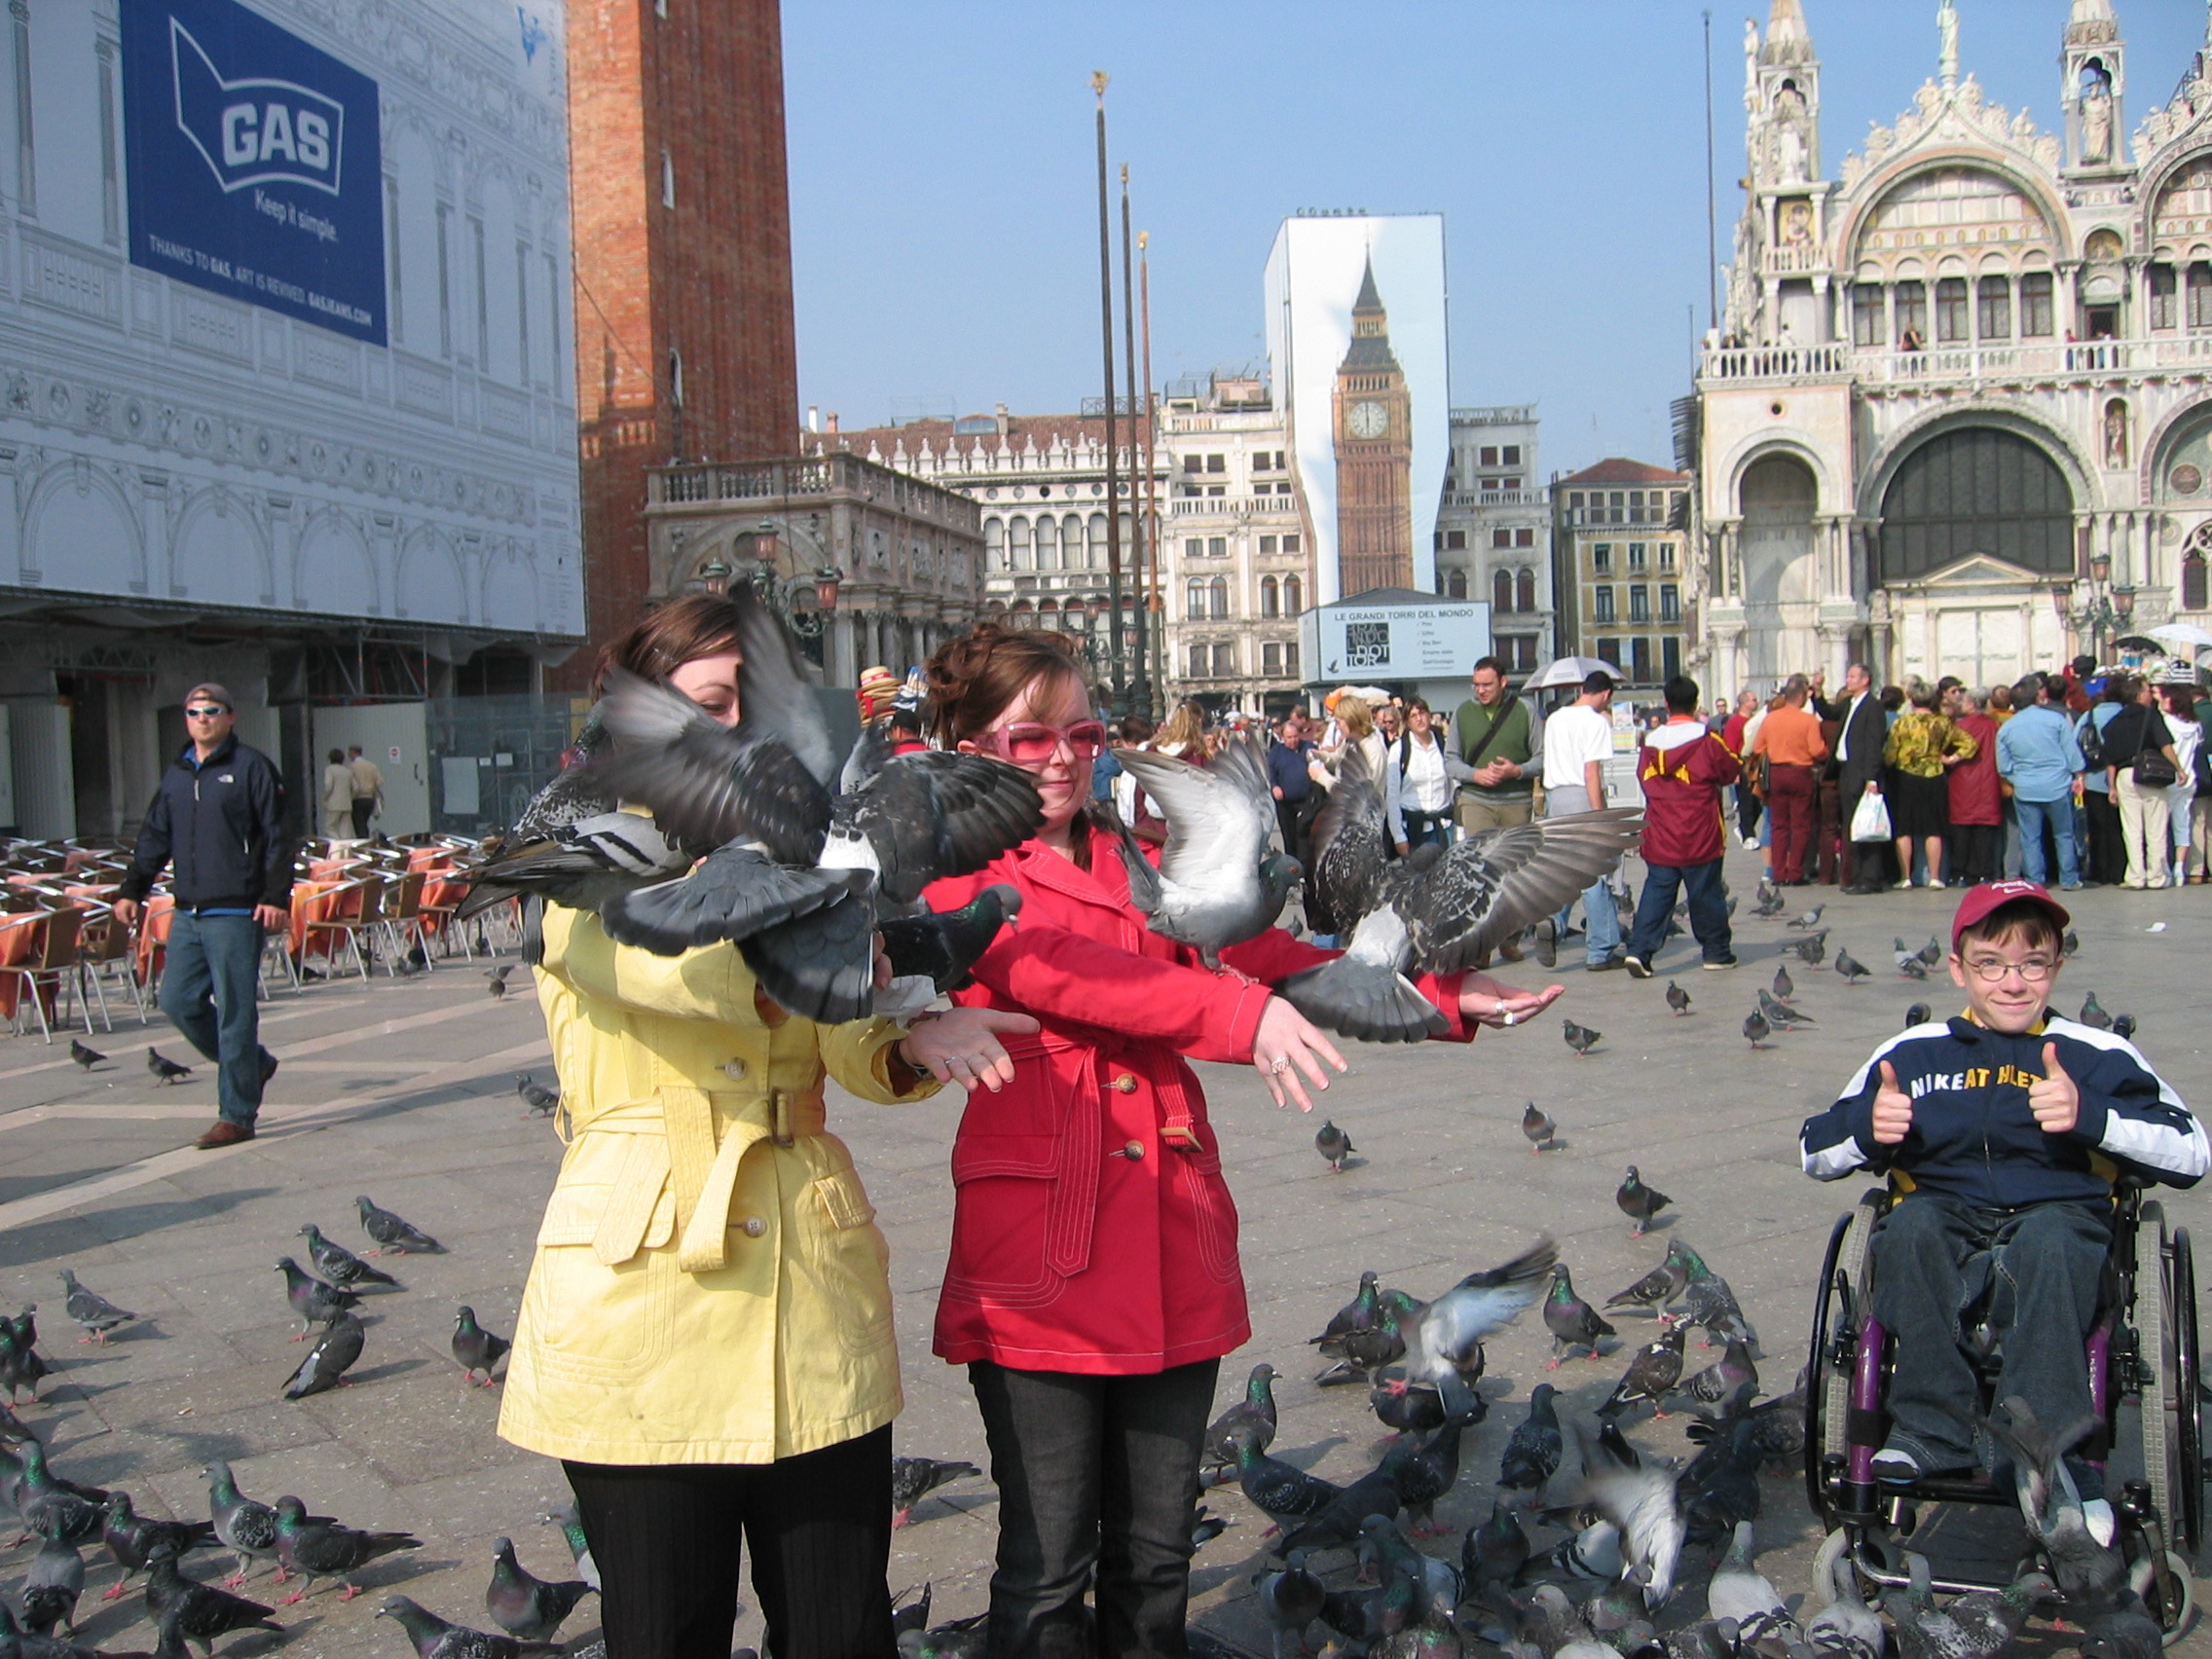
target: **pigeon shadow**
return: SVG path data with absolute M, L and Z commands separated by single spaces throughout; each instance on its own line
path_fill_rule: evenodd
M 349 1373 L 344 1381 L 348 1386 L 360 1386 L 411 1372 L 428 1365 L 430 1361 L 424 1357 L 417 1356 L 389 1360 L 365 1369 Z
M 1285 1463 L 1302 1471 L 1309 1471 L 1332 1451 L 1348 1442 L 1348 1437 L 1342 1434 L 1334 1434 L 1312 1444 L 1289 1452 L 1278 1445 L 1269 1447 L 1269 1455 Z

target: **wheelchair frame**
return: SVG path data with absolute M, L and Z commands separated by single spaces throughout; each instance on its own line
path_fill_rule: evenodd
M 2189 1567 L 2202 1534 L 2204 1471 L 2193 1247 L 2186 1228 L 2168 1234 L 2161 1204 L 2143 1198 L 2141 1184 L 2124 1179 L 2118 1185 L 2108 1310 L 2085 1344 L 2092 1401 L 2104 1426 L 2093 1450 L 2101 1460 L 2118 1441 L 2121 1399 L 2138 1400 L 2145 1478 L 2110 1494 L 2130 1560 L 2155 1563 L 2147 1602 L 2171 1643 L 2188 1629 L 2194 1609 Z M 1876 1480 L 1870 1464 L 1885 1441 L 1884 1385 L 1893 1363 L 1894 1336 L 1872 1317 L 1865 1270 L 1874 1226 L 1894 1198 L 1885 1187 L 1868 1190 L 1831 1230 L 1811 1329 L 1804 1471 L 1808 1500 L 1828 1530 L 1846 1530 L 1852 1564 L 1871 1584 L 1903 1587 L 1909 1576 L 1888 1546 L 1891 1533 L 1911 1534 L 1924 1504 L 1954 1503 L 2016 1507 L 2012 1488 L 1972 1479 L 1924 1478 L 1908 1484 Z M 1947 1593 L 2005 1588 L 2004 1583 L 1937 1580 L 1934 1588 Z

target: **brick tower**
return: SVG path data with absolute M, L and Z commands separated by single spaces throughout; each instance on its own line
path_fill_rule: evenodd
M 579 0 L 569 11 L 571 157 L 582 521 L 589 632 L 595 646 L 643 612 L 646 592 L 645 468 L 675 460 L 734 460 L 791 453 L 798 424 L 779 0 Z M 575 656 L 558 678 L 580 685 L 595 652 Z

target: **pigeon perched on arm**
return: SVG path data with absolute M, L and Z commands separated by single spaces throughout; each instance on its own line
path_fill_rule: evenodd
M 976 1464 L 963 1460 L 940 1460 L 917 1456 L 894 1457 L 892 1469 L 893 1524 L 894 1529 L 909 1524 L 913 1507 L 926 1495 L 940 1486 L 981 1473 Z
M 1553 1353 L 1545 1368 L 1556 1370 L 1565 1354 L 1573 1348 L 1586 1348 L 1591 1359 L 1599 1357 L 1599 1339 L 1616 1335 L 1616 1330 L 1575 1293 L 1567 1263 L 1555 1263 L 1552 1268 L 1553 1282 L 1544 1304 L 1544 1320 L 1553 1337 Z
M 79 1341 L 106 1346 L 109 1333 L 120 1326 L 137 1319 L 138 1315 L 121 1309 L 78 1282 L 72 1270 L 63 1269 L 59 1275 L 65 1287 L 65 1308 L 70 1317 L 89 1333 Z
M 450 1346 L 454 1358 L 463 1368 L 464 1382 L 474 1382 L 479 1370 L 484 1374 L 483 1386 L 495 1386 L 495 1370 L 510 1350 L 510 1342 L 484 1329 L 478 1323 L 472 1307 L 461 1306 L 457 1310 Z
M 392 1212 L 378 1207 L 366 1196 L 357 1196 L 356 1204 L 363 1231 L 381 1247 L 370 1255 L 417 1253 L 442 1253 L 444 1248 L 439 1242 Z
M 399 1288 L 399 1282 L 389 1274 L 372 1267 L 350 1251 L 323 1236 L 313 1223 L 304 1225 L 299 1231 L 308 1239 L 311 1258 L 316 1269 L 333 1285 L 341 1289 L 350 1289 L 367 1283 Z
M 485 1594 L 486 1608 L 496 1624 L 512 1637 L 534 1641 L 549 1641 L 584 1596 L 593 1593 L 595 1586 L 580 1580 L 551 1582 L 538 1579 L 520 1566 L 511 1539 L 503 1536 L 495 1539 L 493 1574 Z
M 1132 903 L 1146 915 L 1152 933 L 1198 949 L 1208 968 L 1219 967 L 1219 951 L 1256 937 L 1274 925 L 1301 871 L 1298 862 L 1285 855 L 1264 750 L 1256 736 L 1246 733 L 1229 737 L 1202 766 L 1177 756 L 1135 748 L 1115 749 L 1115 757 L 1160 809 L 1168 829 L 1157 869 L 1124 827 L 1121 851 Z
M 350 1311 L 339 1311 L 329 1321 L 282 1390 L 282 1398 L 297 1400 L 346 1384 L 344 1373 L 359 1359 L 365 1341 L 365 1329 L 360 1319 Z
M 316 1278 L 301 1270 L 293 1258 L 286 1256 L 276 1260 L 276 1269 L 284 1275 L 287 1301 L 302 1320 L 301 1330 L 291 1340 L 304 1341 L 313 1325 L 327 1322 L 339 1313 L 356 1309 L 361 1301 L 357 1293 L 341 1289 Z
M 478 1631 L 449 1622 L 401 1594 L 387 1597 L 376 1616 L 393 1618 L 405 1631 L 420 1659 L 525 1659 L 529 1656 L 561 1653 L 562 1645 L 555 1641 L 524 1641 L 517 1638 Z
M 1634 1164 L 1627 1166 L 1625 1176 L 1615 1193 L 1617 1206 L 1634 1222 L 1631 1237 L 1642 1236 L 1654 1216 L 1673 1202 L 1668 1196 L 1644 1184 Z
M 278 1563 L 305 1579 L 301 1589 L 282 1599 L 279 1604 L 294 1604 L 311 1593 L 317 1578 L 337 1578 L 342 1584 L 339 1600 L 350 1601 L 361 1591 L 351 1578 L 363 1567 L 385 1555 L 421 1547 L 421 1540 L 402 1531 L 365 1531 L 330 1522 L 310 1520 L 299 1497 L 281 1496 L 275 1505 Z

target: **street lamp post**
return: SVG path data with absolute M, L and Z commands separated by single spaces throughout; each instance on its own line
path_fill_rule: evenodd
M 836 611 L 842 572 L 826 561 L 808 574 L 782 577 L 775 521 L 763 519 L 756 529 L 754 544 L 755 570 L 751 580 L 756 597 L 802 640 L 814 644 L 823 640 L 830 617 Z M 728 573 L 724 566 L 722 578 L 726 589 Z M 704 569 L 700 573 L 704 579 L 710 572 Z
M 2101 552 L 2091 555 L 2087 562 L 2086 593 L 2077 600 L 2075 582 L 2059 582 L 2051 590 L 2054 611 L 2062 627 L 2088 635 L 2089 654 L 2101 664 L 2106 634 L 2118 635 L 2132 618 L 2136 591 L 2131 584 L 2111 585 L 2112 561 L 2109 554 Z

